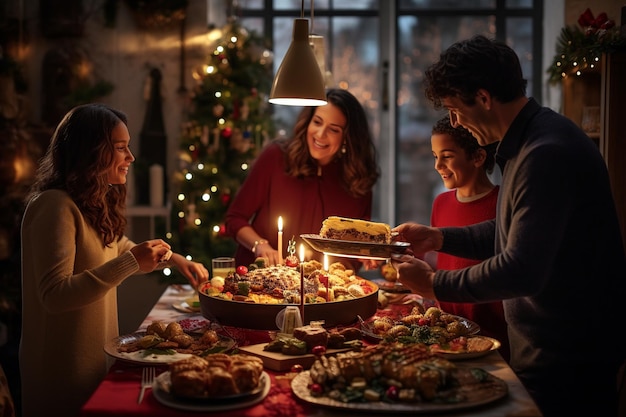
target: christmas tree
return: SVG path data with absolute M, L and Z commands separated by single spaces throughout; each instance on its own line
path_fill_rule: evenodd
M 246 176 L 250 165 L 264 144 L 274 133 L 270 107 L 267 100 L 272 82 L 272 55 L 262 38 L 253 32 L 249 32 L 233 19 L 221 29 L 221 36 L 210 48 L 210 53 L 205 64 L 193 74 L 198 82 L 192 94 L 189 116 L 183 126 L 180 140 L 179 165 L 175 180 L 175 189 L 172 213 L 174 220 L 172 224 L 171 244 L 176 251 L 210 267 L 212 257 L 233 256 L 236 245 L 234 239 L 225 235 L 224 218 L 231 199 L 238 190 Z

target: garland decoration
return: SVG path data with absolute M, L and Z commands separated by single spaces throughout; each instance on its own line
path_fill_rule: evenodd
M 626 48 L 626 37 L 615 24 L 614 20 L 608 18 L 606 13 L 602 12 L 596 18 L 588 7 L 578 18 L 578 26 L 567 26 L 562 29 L 556 45 L 556 53 L 552 63 L 547 71 L 550 75 L 549 82 L 554 84 L 571 75 L 580 75 L 586 70 L 592 70 L 597 67 L 603 53 L 611 53 Z

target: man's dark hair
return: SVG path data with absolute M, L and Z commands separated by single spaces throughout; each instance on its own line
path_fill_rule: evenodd
M 442 107 L 442 99 L 448 97 L 459 97 L 465 104 L 470 105 L 474 104 L 476 95 L 479 89 L 485 89 L 497 100 L 504 103 L 509 102 L 526 94 L 527 81 L 523 76 L 519 59 L 514 50 L 502 42 L 489 39 L 483 35 L 479 35 L 467 40 L 460 41 L 452 45 L 440 55 L 440 59 L 426 70 L 424 80 L 424 88 L 425 96 L 438 108 Z

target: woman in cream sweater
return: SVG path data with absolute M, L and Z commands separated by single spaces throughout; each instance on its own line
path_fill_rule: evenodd
M 32 188 L 22 222 L 22 269 L 23 315 L 20 361 L 23 417 L 38 417 L 46 415 L 75 416 L 105 375 L 110 364 L 103 350 L 103 345 L 118 335 L 116 287 L 132 274 L 147 273 L 167 265 L 177 267 L 193 285 L 208 278 L 208 271 L 203 265 L 189 261 L 179 254 L 172 254 L 169 245 L 159 238 L 136 244 L 123 235 L 126 223 L 124 212 L 128 168 L 135 159 L 129 148 L 130 137 L 125 114 L 102 104 L 89 104 L 74 108 L 63 118 L 53 135 L 48 149 L 38 169 L 36 181 Z

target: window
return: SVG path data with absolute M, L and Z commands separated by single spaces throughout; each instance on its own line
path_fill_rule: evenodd
M 408 220 L 429 224 L 432 200 L 442 189 L 441 180 L 434 169 L 430 145 L 430 133 L 433 123 L 441 116 L 424 97 L 420 86 L 424 69 L 437 59 L 440 53 L 452 43 L 476 34 L 482 34 L 504 40 L 518 52 L 528 84 L 528 95 L 540 98 L 543 69 L 541 49 L 543 1 L 539 0 L 400 0 L 396 1 L 356 0 L 314 0 L 314 15 L 311 32 L 325 37 L 326 66 L 331 75 L 331 86 L 347 87 L 361 102 L 367 111 L 379 154 L 383 177 L 377 186 L 374 197 L 374 220 L 397 224 Z M 301 0 L 249 0 L 240 2 L 240 20 L 243 25 L 272 39 L 274 46 L 274 65 L 277 69 L 290 43 L 294 19 L 301 16 Z M 283 135 L 289 135 L 299 109 L 275 105 L 275 117 Z M 304 17 L 310 19 L 310 1 L 304 3 Z

